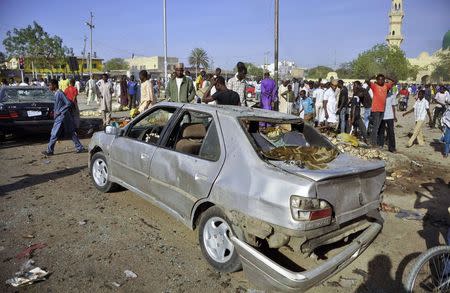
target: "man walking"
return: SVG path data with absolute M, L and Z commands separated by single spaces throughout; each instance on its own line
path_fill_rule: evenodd
M 54 147 L 58 139 L 62 132 L 64 132 L 68 135 L 70 135 L 72 140 L 74 143 L 77 153 L 80 153 L 84 151 L 84 148 L 79 140 L 75 131 L 74 121 L 70 111 L 73 106 L 71 102 L 67 98 L 62 91 L 58 89 L 58 82 L 56 79 L 52 79 L 49 86 L 50 90 L 55 93 L 54 112 L 54 122 L 49 143 L 46 150 L 41 153 L 47 156 L 50 156 L 54 154 Z
M 261 108 L 264 109 L 268 110 L 272 110 L 272 106 L 275 101 L 276 101 L 277 93 L 277 88 L 274 80 L 270 78 L 270 74 L 269 72 L 265 72 L 264 74 L 264 78 L 261 82 L 261 99 L 260 97 L 261 104 Z
M 382 74 L 378 74 L 375 78 L 377 83 L 370 82 L 369 86 L 373 93 L 372 107 L 371 109 L 372 131 L 370 137 L 370 141 L 373 146 L 377 146 L 379 129 L 383 119 L 385 108 L 387 95 L 389 91 L 396 82 L 394 79 L 386 77 Z M 386 79 L 390 80 L 390 82 L 386 82 Z
M 99 103 L 97 95 L 98 89 L 95 81 L 92 76 L 91 76 L 87 83 L 87 87 L 86 85 L 87 91 L 87 103 L 85 104 L 89 105 L 89 104 L 94 101 L 98 104 Z
M 128 107 L 131 111 L 131 109 L 136 107 L 136 100 L 137 84 L 135 81 L 134 75 L 132 75 L 131 74 L 130 79 L 127 84 L 129 99 Z
M 166 96 L 169 101 L 183 103 L 189 103 L 194 100 L 196 93 L 194 85 L 192 80 L 188 78 L 184 74 L 184 63 L 178 63 L 175 68 L 175 78 L 169 80 L 166 91 Z
M 112 111 L 112 95 L 114 91 L 114 88 L 112 83 L 108 80 L 108 76 L 106 73 L 102 75 L 102 78 L 97 84 L 99 90 L 100 98 L 100 109 L 102 112 L 103 125 L 105 128 L 105 126 L 110 124 L 111 115 Z
M 417 137 L 418 145 L 424 145 L 423 130 L 423 126 L 425 122 L 426 115 L 428 115 L 430 123 L 431 125 L 431 114 L 429 108 L 429 104 L 425 97 L 425 90 L 419 90 L 418 94 L 418 98 L 415 103 L 413 108 L 402 114 L 405 116 L 414 111 L 415 119 L 415 126 L 413 130 L 413 134 L 408 142 L 407 147 L 411 147 Z

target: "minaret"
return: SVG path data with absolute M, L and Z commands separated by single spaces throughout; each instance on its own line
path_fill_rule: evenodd
M 390 21 L 389 26 L 389 31 L 388 35 L 386 39 L 388 46 L 396 46 L 400 47 L 403 40 L 403 37 L 401 31 L 402 25 L 402 21 L 404 16 L 403 7 L 403 0 L 392 0 L 392 4 L 389 16 Z

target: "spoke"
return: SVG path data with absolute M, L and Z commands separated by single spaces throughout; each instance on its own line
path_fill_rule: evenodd
M 220 245 L 220 246 L 216 248 L 217 255 L 217 259 L 220 261 L 223 261 L 225 257 L 225 250 L 223 245 Z
M 228 225 L 224 222 L 223 222 L 216 228 L 225 236 L 227 232 L 229 229 Z

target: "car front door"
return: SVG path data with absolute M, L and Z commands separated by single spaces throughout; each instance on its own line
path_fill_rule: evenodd
M 149 193 L 149 179 L 150 163 L 159 142 L 170 120 L 177 109 L 176 107 L 156 107 L 144 115 L 131 123 L 126 129 L 124 135 L 117 137 L 113 142 L 110 149 L 110 155 L 112 176 L 135 189 L 145 193 Z
M 173 123 L 173 127 L 167 135 L 166 140 L 156 151 L 151 163 L 150 182 L 151 192 L 163 203 L 185 219 L 189 218 L 193 205 L 200 199 L 208 196 L 214 182 L 217 177 L 224 162 L 225 156 L 223 143 L 220 138 L 221 136 L 216 115 L 192 111 L 184 111 L 179 117 L 178 121 Z

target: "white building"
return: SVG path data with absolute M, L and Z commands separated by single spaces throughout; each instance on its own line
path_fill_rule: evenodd
M 147 70 L 151 74 L 157 75 L 159 76 L 164 74 L 164 56 L 156 56 L 146 57 L 136 57 L 130 58 L 125 60 L 129 65 L 130 74 L 138 75 L 139 71 L 143 70 Z M 169 74 L 174 70 L 175 66 L 180 60 L 176 57 L 167 57 L 167 62 L 168 66 L 167 70 Z
M 280 79 L 283 79 L 287 77 L 291 77 L 292 75 L 292 70 L 297 68 L 294 61 L 289 61 L 283 60 L 285 61 L 279 61 L 278 64 L 278 74 Z M 272 63 L 267 65 L 263 65 L 260 67 L 270 72 L 271 76 L 274 76 L 274 71 L 275 65 L 276 64 Z

